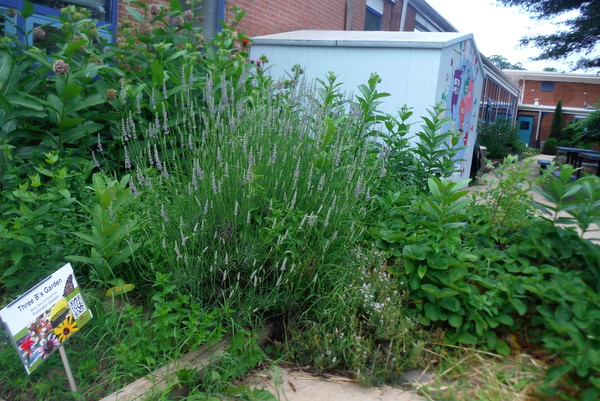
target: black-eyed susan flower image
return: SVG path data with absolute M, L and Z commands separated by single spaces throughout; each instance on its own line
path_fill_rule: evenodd
M 55 335 L 57 335 L 60 343 L 64 342 L 68 338 L 75 332 L 79 330 L 77 324 L 74 320 L 72 315 L 68 315 L 66 319 L 57 327 L 53 329 Z

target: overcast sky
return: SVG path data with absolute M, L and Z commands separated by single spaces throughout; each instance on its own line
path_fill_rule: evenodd
M 560 71 L 573 72 L 566 61 L 530 61 L 529 59 L 539 54 L 539 50 L 534 47 L 519 47 L 519 40 L 524 36 L 553 33 L 558 30 L 557 22 L 541 22 L 531 18 L 518 8 L 497 6 L 495 0 L 425 0 L 440 14 L 462 33 L 473 33 L 477 47 L 485 56 L 500 55 L 504 57 L 513 64 L 520 62 L 527 70 L 540 71 L 547 67 L 555 67 Z

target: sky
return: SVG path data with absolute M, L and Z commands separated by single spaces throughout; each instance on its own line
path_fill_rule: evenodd
M 560 19 L 564 19 L 567 15 L 561 17 L 555 22 L 533 20 L 528 14 L 515 7 L 506 7 L 499 5 L 493 0 L 425 0 L 461 33 L 473 33 L 477 47 L 484 56 L 499 55 L 504 57 L 513 64 L 522 63 L 523 67 L 531 71 L 541 71 L 546 67 L 554 67 L 559 71 L 585 73 L 593 74 L 591 71 L 574 71 L 569 65 L 568 61 L 556 61 L 552 60 L 540 61 L 530 61 L 530 57 L 534 57 L 540 53 L 539 49 L 531 46 L 523 47 L 518 44 L 522 36 L 530 36 L 538 34 L 548 34 L 558 30 Z M 571 12 L 570 16 L 577 15 Z

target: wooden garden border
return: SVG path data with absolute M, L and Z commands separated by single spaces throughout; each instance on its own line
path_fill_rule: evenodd
M 229 345 L 229 339 L 225 339 L 210 347 L 204 347 L 198 351 L 193 351 L 188 353 L 181 358 L 158 369 L 148 375 L 133 382 L 119 390 L 101 399 L 100 401 L 139 401 L 143 400 L 149 396 L 155 395 L 157 391 L 164 391 L 170 388 L 176 381 L 177 372 L 183 369 L 194 370 L 201 374 L 207 366 L 217 361 Z M 264 344 L 271 332 L 271 328 L 267 327 L 259 332 L 259 344 Z

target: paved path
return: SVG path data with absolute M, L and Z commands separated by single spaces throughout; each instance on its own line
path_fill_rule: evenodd
M 280 368 L 275 368 L 265 373 L 252 377 L 252 387 L 269 391 L 281 401 L 424 401 L 425 399 L 413 393 L 387 386 L 379 388 L 373 388 L 365 387 L 348 378 L 333 376 L 322 377 L 297 370 L 288 370 Z

